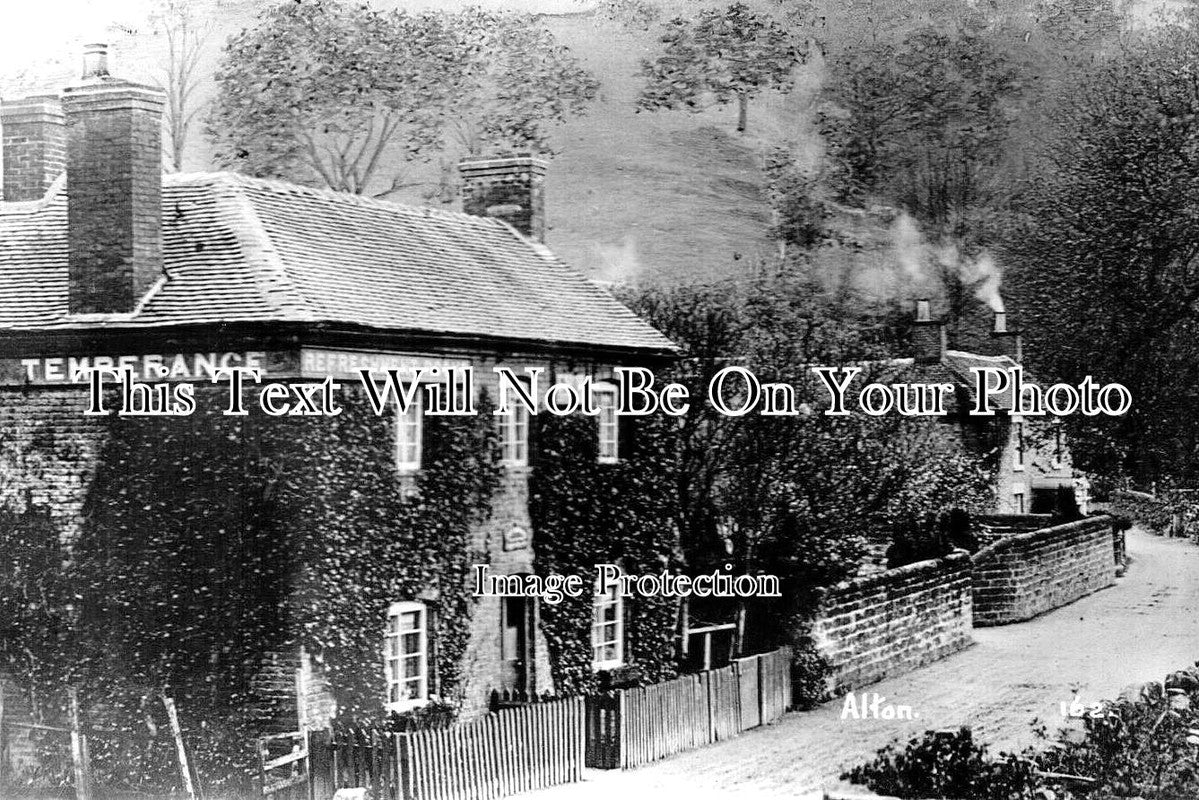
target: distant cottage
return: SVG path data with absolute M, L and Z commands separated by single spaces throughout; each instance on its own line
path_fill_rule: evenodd
M 967 413 L 975 401 L 976 380 L 971 368 L 1023 366 L 1022 340 L 1018 331 L 1009 328 L 1006 312 L 995 312 L 989 354 L 980 354 L 948 348 L 944 323 L 933 318 L 928 300 L 919 300 L 913 332 L 914 358 L 900 366 L 902 378 L 929 383 L 951 383 L 956 387 L 955 401 L 944 421 L 958 429 L 963 442 L 971 451 L 988 458 L 995 471 L 995 514 L 1047 514 L 1055 511 L 1061 492 L 1073 492 L 1073 467 L 1061 420 L 1051 417 L 1029 418 L 1010 413 L 1012 405 L 1010 396 L 992 395 L 992 404 L 1000 409 L 995 417 L 972 416 Z

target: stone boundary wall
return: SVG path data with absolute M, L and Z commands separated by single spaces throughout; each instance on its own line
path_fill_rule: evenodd
M 1114 529 L 1112 517 L 1100 516 L 1004 538 L 978 551 L 972 558 L 974 624 L 981 627 L 1023 621 L 1067 604 L 1116 582 L 1117 553 L 1121 548 L 1123 533 Z
M 962 551 L 941 559 L 924 561 L 841 583 L 826 590 L 812 628 L 813 642 L 830 664 L 829 689 L 834 696 L 871 683 L 910 671 L 972 645 L 970 634 L 972 617 L 971 566 L 969 555 Z
M 978 526 L 977 537 L 978 545 L 982 547 L 1009 536 L 1029 532 L 1046 528 L 1052 526 L 1052 516 L 1047 514 L 1005 514 L 980 515 L 977 519 Z

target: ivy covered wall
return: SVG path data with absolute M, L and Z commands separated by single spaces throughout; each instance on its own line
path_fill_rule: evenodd
M 533 419 L 535 458 L 530 486 L 530 505 L 538 574 L 584 575 L 587 582 L 595 581 L 595 564 L 614 563 L 631 575 L 673 571 L 677 563 L 677 505 L 674 478 L 674 449 L 669 417 L 621 417 L 621 461 L 614 464 L 598 463 L 597 423 L 594 417 L 540 415 Z M 586 692 L 597 688 L 598 678 L 593 670 L 591 645 L 592 593 L 584 592 L 579 598 L 566 597 L 558 604 L 541 603 L 541 617 L 557 689 L 563 693 Z M 676 598 L 626 597 L 624 603 L 625 662 L 642 682 L 656 682 L 676 675 L 675 647 L 679 602 Z
M 478 417 L 426 417 L 423 469 L 405 486 L 394 471 L 392 420 L 374 415 L 355 390 L 347 390 L 340 417 L 222 417 L 218 402 L 200 402 L 195 416 L 179 418 L 107 417 L 106 439 L 84 509 L 84 522 L 50 603 L 59 613 L 24 620 L 19 642 L 8 643 L 6 668 L 24 683 L 41 683 L 48 698 L 64 685 L 77 685 L 90 723 L 129 733 L 92 743 L 98 777 L 139 775 L 147 786 L 170 786 L 175 780 L 166 732 L 158 733 L 154 706 L 161 691 L 175 698 L 199 769 L 213 785 L 244 779 L 251 767 L 249 743 L 263 710 L 255 706 L 254 678 L 273 654 L 305 648 L 321 664 L 345 722 L 380 721 L 385 693 L 381 645 L 388 603 L 400 599 L 423 599 L 434 611 L 435 668 L 441 700 L 456 704 L 465 688 L 462 667 L 470 623 L 469 568 L 487 557 L 472 549 L 472 528 L 487 518 L 499 478 L 497 446 L 488 398 L 482 397 Z M 28 556 L 5 550 L 12 561 L 45 562 L 45 540 L 25 528 L 10 540 L 28 539 Z M 19 654 L 29 644 L 38 649 L 34 661 Z M 70 623 L 53 628 L 55 617 Z

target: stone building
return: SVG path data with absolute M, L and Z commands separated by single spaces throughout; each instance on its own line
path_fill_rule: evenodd
M 904 369 L 904 376 L 927 383 L 942 382 L 955 385 L 955 393 L 946 422 L 955 426 L 972 451 L 991 456 L 995 472 L 995 514 L 1052 513 L 1060 490 L 1073 491 L 1073 466 L 1061 421 L 1051 416 L 1028 417 L 1012 413 L 1011 394 L 993 396 L 994 416 L 971 416 L 968 412 L 974 405 L 977 383 L 972 369 L 985 367 L 1010 368 L 1023 365 L 1021 335 L 1008 327 L 1006 312 L 995 312 L 989 353 L 966 352 L 949 347 L 944 323 L 932 317 L 928 300 L 917 301 L 916 319 L 913 332 L 914 358 Z
M 3 501 L 23 499 L 50 509 L 69 546 L 104 443 L 104 418 L 86 415 L 88 370 L 128 369 L 139 380 L 208 382 L 224 366 L 256 367 L 265 381 L 356 381 L 362 368 L 397 371 L 407 383 L 417 367 L 473 367 L 477 383 L 495 391 L 493 366 L 541 367 L 547 379 L 574 385 L 591 378 L 599 405 L 599 458 L 614 461 L 621 457 L 611 370 L 618 365 L 654 366 L 673 356 L 674 345 L 601 289 L 557 259 L 543 243 L 545 163 L 530 157 L 499 158 L 463 164 L 465 213 L 419 208 L 228 173 L 163 175 L 160 136 L 164 98 L 158 90 L 109 76 L 102 48 L 90 51 L 83 80 L 58 95 L 6 101 L 0 107 L 4 202 L 0 204 L 0 432 L 26 450 Z M 464 668 L 466 712 L 480 711 L 492 689 L 543 691 L 553 688 L 534 600 L 487 597 L 473 603 Z M 528 504 L 529 416 L 517 404 L 499 424 L 504 470 L 490 519 L 477 527 L 474 546 L 485 553 L 493 573 L 524 574 L 534 569 Z M 378 702 L 400 712 L 420 705 L 436 692 L 428 665 L 428 609 L 420 597 L 396 597 L 387 628 L 388 695 Z M 421 468 L 423 411 L 417 405 L 394 424 L 397 491 Z M 595 602 L 595 665 L 609 669 L 625 656 L 611 600 L 600 596 Z M 333 713 L 311 663 L 303 663 L 300 715 L 319 725 Z M 290 688 L 296 654 L 284 654 L 274 674 Z

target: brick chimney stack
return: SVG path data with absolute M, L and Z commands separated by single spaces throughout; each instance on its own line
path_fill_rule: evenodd
M 931 305 L 929 299 L 918 299 L 916 303 L 916 317 L 913 329 L 914 361 L 922 364 L 937 363 L 942 361 L 946 346 L 946 336 L 945 327 L 942 321 L 932 319 L 931 312 Z
M 538 241 L 545 241 L 544 180 L 547 166 L 544 160 L 528 155 L 482 159 L 465 159 L 458 164 L 462 182 L 463 211 L 470 214 L 504 220 L 526 236 Z
M 1018 364 L 1022 363 L 1022 337 L 1018 331 L 1009 329 L 1005 311 L 994 311 L 994 326 L 991 334 L 997 354 L 1009 356 Z
M 131 312 L 162 274 L 161 209 L 162 174 L 161 127 L 165 97 L 160 90 L 111 77 L 108 73 L 107 48 L 103 45 L 88 45 L 85 51 L 82 83 L 65 89 L 62 102 L 66 120 L 69 260 L 69 312 L 75 314 Z
M 43 95 L 0 103 L 0 161 L 3 165 L 0 183 L 3 189 L 2 200 L 11 202 L 41 199 L 65 169 L 66 139 L 63 111 L 57 96 Z

